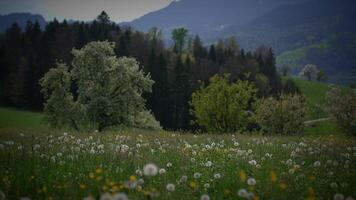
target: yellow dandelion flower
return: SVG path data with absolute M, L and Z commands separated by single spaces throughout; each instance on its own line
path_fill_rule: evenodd
M 270 172 L 270 176 L 271 182 L 275 183 L 278 179 L 277 176 L 277 175 L 274 171 L 272 171 Z
M 117 190 L 119 189 L 117 185 L 113 185 L 111 189 L 113 192 L 119 191 Z
M 47 187 L 45 186 L 44 185 L 42 189 L 43 193 L 46 193 L 47 191 Z
M 253 200 L 261 200 L 259 199 L 261 198 L 256 195 L 254 195 L 253 198 Z
M 281 190 L 285 190 L 287 188 L 287 184 L 283 183 L 281 183 L 280 182 L 279 187 Z
M 314 196 L 309 196 L 308 195 L 307 200 L 316 200 L 316 197 Z
M 108 186 L 104 185 L 103 187 L 102 185 L 102 190 L 105 191 L 109 190 L 108 189 Z
M 103 172 L 104 171 L 100 168 L 98 168 L 94 171 L 98 174 L 99 174 Z
M 84 184 L 80 184 L 79 186 L 81 189 L 85 189 L 86 187 Z
M 239 175 L 241 182 L 245 182 L 247 180 L 247 176 L 244 170 L 240 170 L 239 173 Z
M 227 195 L 228 195 L 232 192 L 228 189 L 224 189 L 224 193 Z
M 124 185 L 123 184 L 119 184 L 118 187 L 120 189 L 124 189 Z
M 191 181 L 189 185 L 190 185 L 191 188 L 195 189 L 197 187 L 197 183 L 195 181 Z
M 90 174 L 89 172 L 89 177 L 90 179 L 94 179 L 95 178 L 95 174 L 91 172 Z
M 313 196 L 315 195 L 315 190 L 311 187 L 308 188 L 308 193 Z
M 132 175 L 129 177 L 129 179 L 130 181 L 135 182 L 137 180 L 136 176 Z
M 103 179 L 101 178 L 103 177 L 99 176 L 95 178 L 97 182 L 98 181 L 101 181 Z
M 316 179 L 316 177 L 314 176 L 309 176 L 309 180 L 311 181 L 315 181 Z

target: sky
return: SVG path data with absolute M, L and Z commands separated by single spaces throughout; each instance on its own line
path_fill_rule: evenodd
M 45 17 L 46 20 L 50 20 L 55 17 L 60 20 L 67 19 L 82 20 L 86 21 L 94 19 L 104 9 L 109 15 L 111 20 L 117 22 L 130 21 L 150 12 L 160 9 L 168 5 L 168 4 L 174 0 L 0 0 L 0 15 L 16 12 L 29 12 L 35 14 L 40 14 Z

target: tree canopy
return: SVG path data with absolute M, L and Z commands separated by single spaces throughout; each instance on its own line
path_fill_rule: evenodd
M 92 124 L 100 131 L 107 127 L 120 125 L 133 126 L 142 126 L 136 122 L 142 120 L 137 118 L 142 117 L 142 113 L 149 114 L 145 107 L 145 99 L 141 96 L 145 92 L 151 92 L 151 88 L 154 82 L 143 71 L 139 69 L 139 64 L 135 59 L 126 57 L 116 58 L 114 51 L 115 44 L 105 41 L 103 42 L 91 42 L 82 48 L 72 50 L 73 58 L 70 69 L 65 64 L 61 63 L 47 72 L 41 80 L 42 91 L 46 100 L 45 106 L 44 110 L 50 120 L 48 121 L 55 126 L 69 126 L 78 129 L 85 127 L 88 124 Z M 76 89 L 74 92 L 71 88 L 74 85 Z M 152 127 L 156 127 L 158 123 L 154 123 Z M 147 123 L 143 125 L 147 127 Z M 147 116 L 152 118 L 154 116 Z

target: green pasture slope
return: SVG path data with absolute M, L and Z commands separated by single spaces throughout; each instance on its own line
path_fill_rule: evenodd
M 326 101 L 326 94 L 330 89 L 334 85 L 325 83 L 313 81 L 308 81 L 295 77 L 289 77 L 284 79 L 284 80 L 288 79 L 292 79 L 300 89 L 304 96 L 305 94 L 308 111 L 307 120 L 314 120 L 329 117 L 324 108 Z M 322 122 L 318 122 L 313 126 L 307 128 L 306 133 L 308 135 L 330 134 L 334 134 L 342 132 L 337 127 L 335 123 L 330 121 L 326 121 Z M 351 88 L 344 86 L 340 86 L 344 92 L 350 92 Z
M 43 114 L 41 113 L 32 112 L 28 111 L 22 111 L 10 108 L 0 108 L 0 128 L 9 128 L 30 129 L 41 129 L 46 128 L 46 126 L 43 122 Z

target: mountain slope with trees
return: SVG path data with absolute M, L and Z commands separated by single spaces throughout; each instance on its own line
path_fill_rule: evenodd
M 25 28 L 28 21 L 30 21 L 33 23 L 38 22 L 41 28 L 44 28 L 46 24 L 46 22 L 42 15 L 37 14 L 25 13 L 10 13 L 12 14 L 0 15 L 0 32 L 2 32 L 6 31 L 6 29 L 10 28 L 12 24 L 16 22 L 23 30 Z

